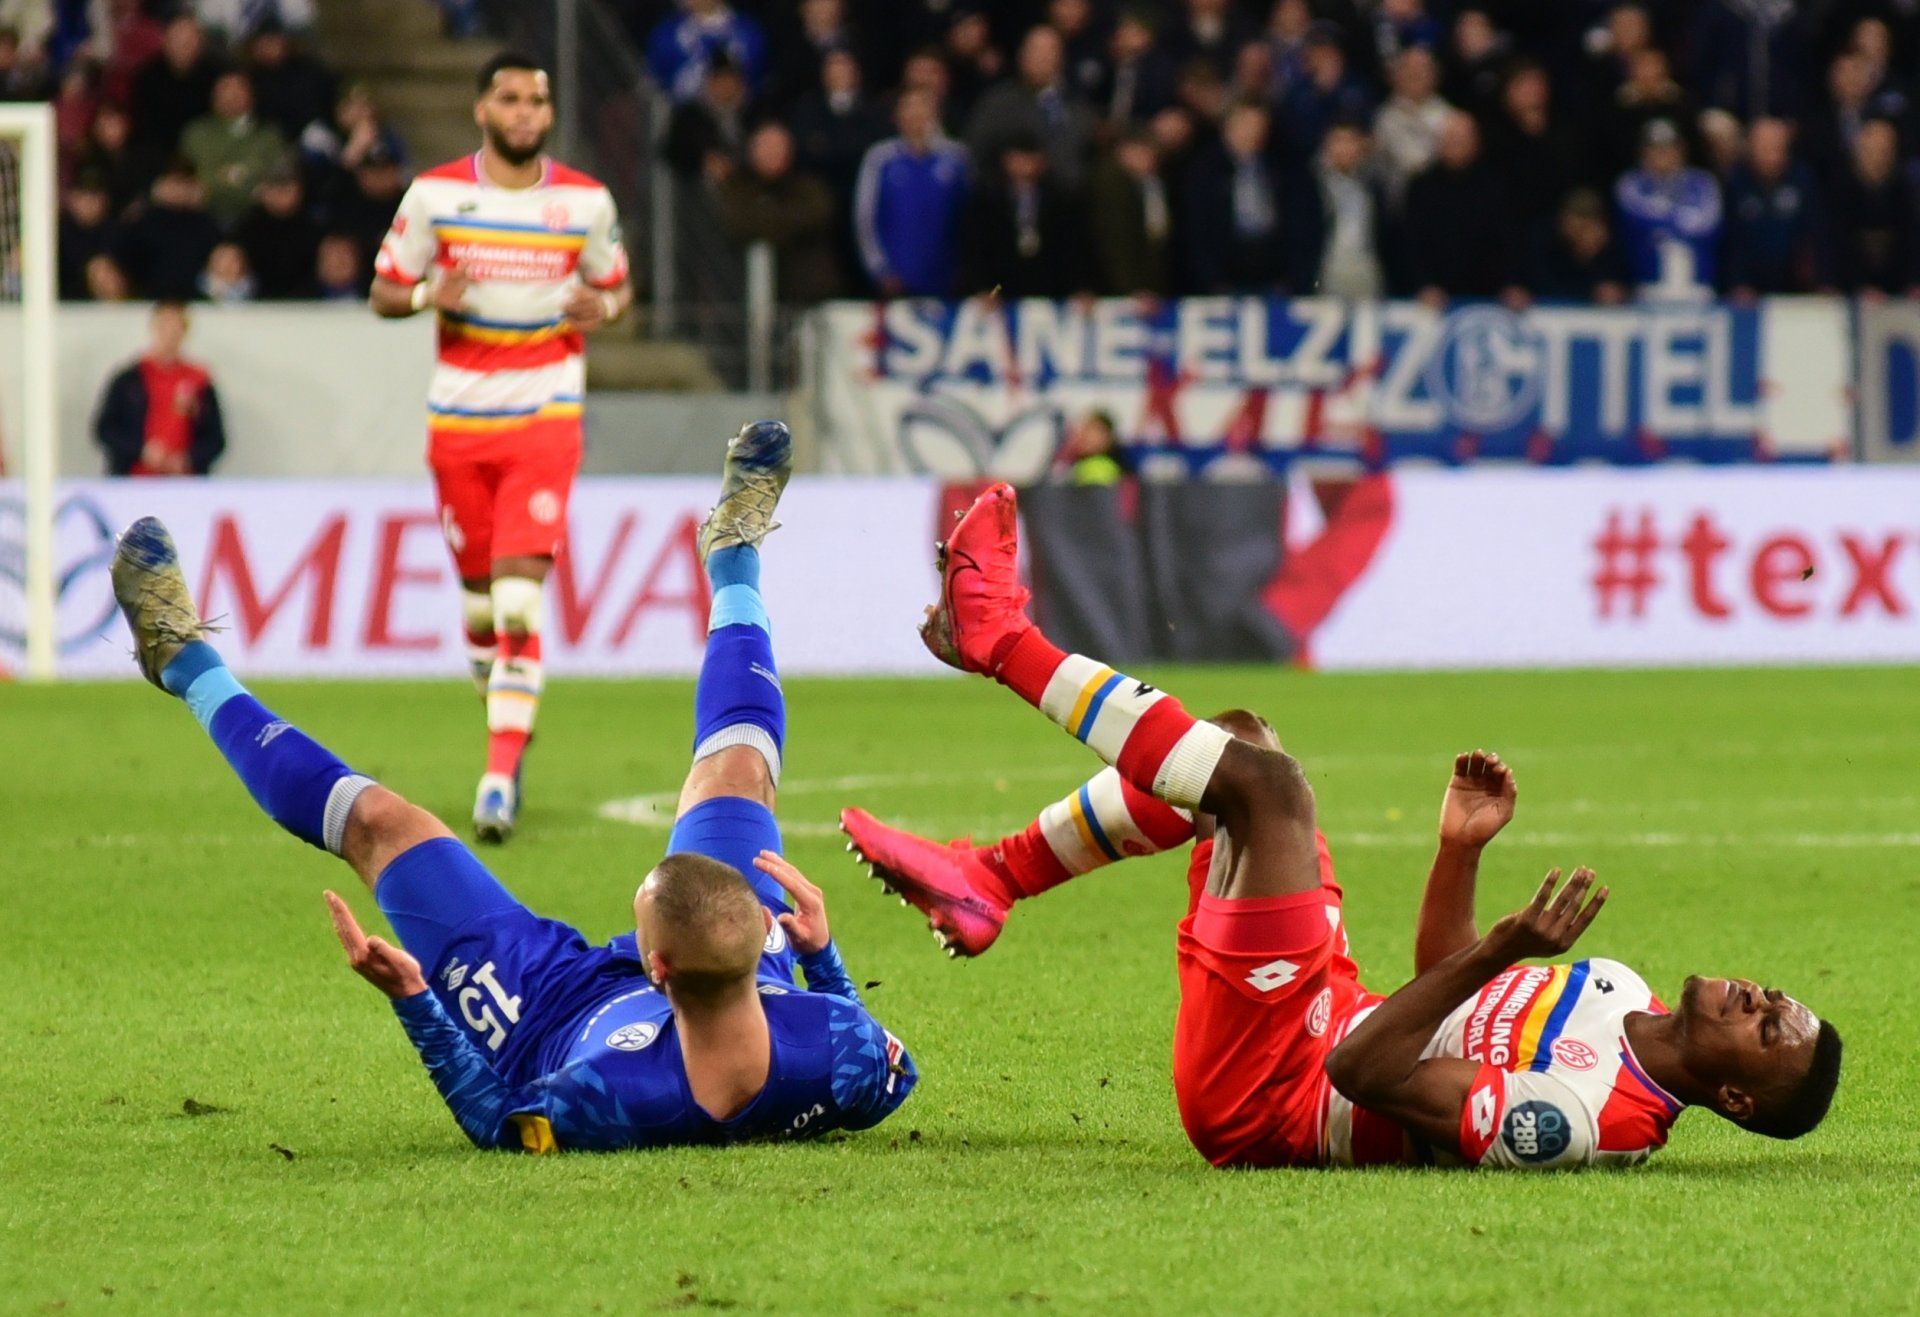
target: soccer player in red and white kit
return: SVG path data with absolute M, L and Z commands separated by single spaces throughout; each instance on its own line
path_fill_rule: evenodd
M 1481 850 L 1513 815 L 1515 778 L 1496 755 L 1460 755 L 1443 804 L 1439 848 L 1419 917 L 1414 980 L 1387 998 L 1363 988 L 1348 949 L 1339 890 L 1306 777 L 1263 720 L 1242 710 L 1198 722 L 1167 694 L 1089 658 L 1061 653 L 1026 616 L 1018 578 L 1014 492 L 994 486 L 962 518 L 944 548 L 942 600 L 923 631 L 936 657 L 1009 686 L 1113 766 L 1040 816 L 1030 828 L 984 848 L 919 839 L 852 809 L 842 815 L 854 851 L 931 922 L 951 954 L 977 955 L 995 940 L 1011 905 L 1105 863 L 1194 841 L 1190 908 L 1178 932 L 1179 1007 L 1172 1070 L 1183 1123 L 1195 1147 L 1215 1165 L 1265 1167 L 1417 1162 L 1526 1169 L 1638 1164 L 1662 1145 L 1682 1109 L 1700 1105 L 1757 1134 L 1797 1138 L 1823 1119 L 1838 1081 L 1839 1033 L 1790 996 L 1742 980 L 1690 977 L 1671 1011 L 1627 965 L 1598 958 L 1531 968 L 1517 962 L 1567 952 L 1599 912 L 1607 893 L 1581 868 L 1562 889 L 1553 870 L 1528 906 L 1478 933 L 1473 904 Z
M 475 117 L 483 142 L 475 154 L 424 172 L 410 185 L 377 258 L 371 304 L 378 315 L 396 319 L 432 309 L 438 317 L 438 357 L 429 394 L 429 462 L 435 479 L 442 529 L 462 580 L 464 625 L 473 680 L 485 698 L 489 747 L 473 810 L 475 831 L 481 841 L 502 842 L 511 836 L 519 813 L 520 771 L 543 687 L 540 639 L 544 582 L 565 539 L 567 502 L 581 456 L 585 375 L 584 334 L 622 316 L 632 297 L 615 204 L 603 184 L 542 154 L 555 117 L 548 74 L 531 58 L 502 53 L 480 69 Z

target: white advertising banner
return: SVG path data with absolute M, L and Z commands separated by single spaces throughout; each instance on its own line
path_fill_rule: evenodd
M 63 482 L 58 499 L 59 672 L 67 677 L 131 677 L 130 641 L 113 602 L 108 574 L 114 533 L 140 515 L 159 515 L 173 531 L 203 616 L 222 618 L 221 649 L 239 672 L 261 676 L 454 676 L 464 671 L 457 584 L 426 484 L 417 480 L 335 482 L 103 480 Z M 802 479 L 790 486 L 765 556 L 763 581 L 782 669 L 791 673 L 902 673 L 938 670 L 915 633 L 923 607 L 938 594 L 931 561 L 939 488 L 930 482 L 901 479 Z M 571 502 L 569 546 L 549 580 L 543 642 L 549 671 L 560 674 L 691 674 L 699 667 L 710 594 L 695 549 L 695 533 L 716 492 L 716 478 L 582 479 Z M 18 556 L 0 552 L 0 668 L 14 669 L 21 658 Z M 7 517 L 0 538 L 14 540 L 18 521 Z M 16 506 L 13 491 L 0 491 L 0 510 Z
M 1305 642 L 1313 665 L 1327 669 L 1532 667 L 1829 662 L 1920 662 L 1920 470 L 1854 467 L 1451 472 L 1411 471 L 1380 478 L 1367 505 L 1384 534 L 1366 529 L 1314 564 L 1338 593 Z M 1341 545 L 1339 512 L 1320 534 L 1329 548 Z

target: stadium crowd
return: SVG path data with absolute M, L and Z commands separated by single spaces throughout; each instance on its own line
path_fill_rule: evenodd
M 692 186 L 706 188 L 728 235 L 775 244 L 787 300 L 869 294 L 1045 296 L 1272 292 L 1615 301 L 1640 293 L 1681 297 L 1809 292 L 1911 295 L 1920 287 L 1920 125 L 1913 100 L 1920 25 L 1917 0 L 1482 0 L 696 0 L 602 0 L 615 8 L 674 104 L 664 157 Z
M 601 0 L 621 21 L 673 106 L 661 152 L 735 243 L 772 242 L 784 301 L 803 304 L 834 296 L 1292 293 L 1581 300 L 1816 292 L 1912 296 L 1920 287 L 1920 0 L 956 0 Z M 0 0 L 0 95 L 55 104 L 61 165 L 60 287 L 71 300 L 358 298 L 408 177 L 405 151 L 365 88 L 341 83 L 307 47 L 313 0 Z M 475 0 L 440 0 L 451 32 L 480 26 Z
M 138 297 L 165 301 L 364 298 L 372 260 L 407 183 L 405 149 L 362 86 L 345 86 L 307 47 L 313 0 L 200 0 L 171 4 L 126 0 L 0 0 L 0 97 L 50 100 L 55 108 L 60 170 L 59 287 L 64 299 L 113 301 Z

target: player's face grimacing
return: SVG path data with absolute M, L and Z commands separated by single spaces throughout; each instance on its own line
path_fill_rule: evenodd
M 1789 1098 L 1812 1068 L 1821 1025 L 1817 1017 L 1805 1006 L 1778 989 L 1768 989 L 1746 980 L 1691 976 L 1684 982 L 1679 1011 L 1687 1069 L 1715 1087 L 1720 1113 L 1744 1124 L 1751 1120 L 1757 1109 Z
M 521 69 L 500 70 L 476 106 L 475 118 L 492 150 L 511 165 L 523 165 L 536 158 L 543 149 L 554 122 L 554 109 L 546 72 Z

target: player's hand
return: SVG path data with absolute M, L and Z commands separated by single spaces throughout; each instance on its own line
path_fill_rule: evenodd
M 1491 841 L 1513 817 L 1517 798 L 1517 781 L 1510 767 L 1495 753 L 1478 750 L 1456 756 L 1453 774 L 1444 796 L 1439 826 L 1439 840 L 1445 844 L 1480 847 Z
M 428 303 L 441 312 L 456 313 L 462 310 L 465 296 L 472 283 L 469 267 L 463 262 L 441 270 L 432 287 Z
M 795 908 L 792 912 L 778 915 L 777 919 L 795 950 L 802 954 L 812 954 L 825 948 L 831 940 L 823 893 L 785 858 L 772 851 L 762 851 L 755 861 L 755 867 L 772 877 L 792 898 Z
M 411 997 L 428 990 L 419 962 L 409 953 L 379 937 L 368 937 L 361 929 L 347 904 L 331 890 L 324 893 L 336 932 L 347 954 L 349 967 L 392 999 Z
M 1530 958 L 1559 956 L 1569 950 L 1597 917 L 1609 894 L 1604 886 L 1593 892 L 1594 872 L 1584 866 L 1576 869 L 1564 888 L 1554 895 L 1562 873 L 1557 867 L 1550 871 L 1528 906 L 1501 919 L 1485 935 L 1484 942 L 1504 965 Z
M 564 307 L 564 313 L 571 328 L 583 333 L 592 332 L 608 322 L 606 299 L 602 292 L 582 284 L 570 295 Z

